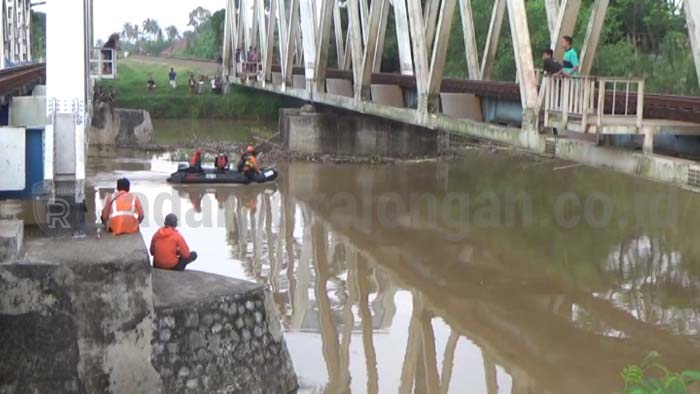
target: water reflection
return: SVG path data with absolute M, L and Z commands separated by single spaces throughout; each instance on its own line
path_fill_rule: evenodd
M 666 192 L 662 186 L 591 170 L 559 175 L 544 166 L 522 170 L 520 162 L 480 157 L 457 163 L 433 163 L 375 168 L 297 164 L 283 168 L 278 186 L 224 187 L 180 187 L 173 190 L 197 216 L 212 208 L 224 219 L 216 229 L 187 229 L 195 248 L 211 253 L 196 268 L 220 273 L 233 266 L 242 267 L 241 275 L 267 285 L 274 295 L 303 392 L 354 393 L 610 393 L 620 388 L 619 372 L 626 363 L 640 361 L 649 350 L 658 350 L 672 369 L 699 366 L 700 249 L 687 237 L 694 233 L 699 198 L 688 193 L 671 193 L 671 202 L 685 214 L 672 224 L 640 226 L 626 204 L 629 194 Z M 451 192 L 473 193 L 486 191 L 527 191 L 532 198 L 537 227 L 473 227 L 463 229 L 465 236 L 457 239 L 446 234 L 462 224 L 448 218 L 430 217 L 428 209 L 405 213 L 396 210 L 389 225 L 370 214 L 389 192 L 408 200 L 409 193 L 420 191 L 443 197 Z M 614 225 L 599 229 L 585 224 L 564 230 L 548 217 L 551 195 L 571 191 L 585 197 L 593 190 L 606 190 L 612 204 Z M 350 212 L 333 205 L 332 197 L 344 193 L 357 202 L 359 220 L 350 220 Z M 164 189 L 156 180 L 139 190 L 147 195 Z

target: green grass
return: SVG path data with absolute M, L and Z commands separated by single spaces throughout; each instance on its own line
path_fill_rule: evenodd
M 117 79 L 100 81 L 99 85 L 105 87 L 114 87 L 117 93 L 116 106 L 122 108 L 141 109 L 149 111 L 154 118 L 209 118 L 232 119 L 276 119 L 280 108 L 298 105 L 297 101 L 281 96 L 239 87 L 232 87 L 229 93 L 224 95 L 214 95 L 208 90 L 204 95 L 192 95 L 188 93 L 187 80 L 190 74 L 197 76 L 206 73 L 201 70 L 176 67 L 178 87 L 172 90 L 168 82 L 169 65 L 153 64 L 120 59 Z M 153 91 L 147 91 L 146 82 L 151 74 L 156 82 L 158 88 Z

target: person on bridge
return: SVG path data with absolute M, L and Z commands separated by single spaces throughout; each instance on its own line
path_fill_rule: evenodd
M 573 77 L 577 77 L 580 65 L 578 57 L 576 50 L 572 46 L 572 37 L 568 36 L 564 36 L 561 40 L 561 47 L 565 50 L 563 61 L 562 63 L 563 67 L 562 71 L 566 76 Z
M 177 271 L 184 271 L 187 265 L 191 263 L 197 259 L 197 253 L 190 250 L 185 240 L 176 228 L 178 223 L 178 219 L 176 215 L 171 213 L 166 216 L 164 222 L 164 226 L 155 233 L 151 241 L 150 248 L 150 252 L 153 257 L 153 265 L 155 268 L 172 270 Z
M 202 165 L 202 149 L 198 148 L 193 154 L 190 160 L 189 167 L 189 172 L 198 173 L 203 172 Z
M 171 88 L 175 89 L 177 88 L 176 75 L 177 75 L 173 67 L 172 69 L 172 66 L 168 75 Z
M 216 169 L 222 172 L 226 171 L 229 164 L 229 160 L 227 155 L 220 151 L 215 160 L 215 165 Z
M 547 75 L 557 75 L 561 74 L 562 69 L 562 65 L 554 59 L 554 53 L 551 48 L 544 49 L 542 54 L 543 64 L 543 69 Z
M 144 212 L 140 200 L 130 192 L 130 181 L 126 178 L 122 178 L 117 181 L 117 191 L 108 197 L 101 214 L 101 219 L 105 226 L 106 231 L 113 233 L 115 235 L 136 233 L 139 232 L 139 224 L 144 220 Z

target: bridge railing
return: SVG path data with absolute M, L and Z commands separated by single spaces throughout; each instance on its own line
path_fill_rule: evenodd
M 598 134 L 607 129 L 617 132 L 632 129 L 641 133 L 643 116 L 644 94 L 644 80 L 632 78 L 607 78 L 587 76 L 579 77 L 545 76 L 542 83 L 544 99 L 544 118 L 545 127 L 551 127 L 560 129 L 587 133 L 594 129 Z
M 90 58 L 90 76 L 94 79 L 115 79 L 117 75 L 117 54 L 114 49 L 106 48 L 93 48 Z

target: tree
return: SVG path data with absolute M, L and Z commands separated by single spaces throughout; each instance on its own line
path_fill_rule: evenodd
M 148 17 L 142 24 L 144 33 L 149 34 L 152 41 L 158 41 L 159 35 L 162 40 L 162 31 L 157 21 Z
M 207 10 L 200 6 L 190 12 L 189 17 L 189 21 L 188 26 L 192 26 L 196 30 L 201 26 L 207 22 L 211 17 L 211 12 Z
M 177 40 L 181 37 L 180 36 L 179 32 L 176 26 L 172 25 L 171 25 L 165 28 L 167 38 L 169 42 L 172 42 Z

